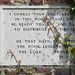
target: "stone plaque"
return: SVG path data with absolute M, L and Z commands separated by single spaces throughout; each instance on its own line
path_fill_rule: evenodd
M 16 56 L 17 60 L 21 60 L 21 65 L 68 65 L 69 63 L 69 58 L 65 51 L 65 50 L 61 44 L 58 45 L 58 47 L 55 46 L 54 41 L 55 39 L 52 32 L 50 31 L 48 35 L 48 29 L 47 24 L 43 22 L 43 18 L 46 16 L 50 19 L 52 24 L 55 26 L 59 26 L 58 31 L 62 34 L 63 38 L 65 35 L 71 35 L 75 36 L 74 35 L 71 29 L 73 28 L 69 25 L 69 22 L 71 22 L 75 24 L 75 22 L 74 21 L 70 19 L 69 12 L 69 7 L 64 7 L 67 9 L 64 9 L 61 7 L 60 6 L 51 8 L 52 7 L 43 7 L 39 6 L 37 7 L 17 7 L 19 8 L 15 7 L 4 7 L 2 10 L 2 28 L 3 26 L 2 31 L 3 29 L 2 34 L 2 65 L 15 65 L 17 64 L 14 58 L 11 58 L 11 55 L 6 55 L 8 50 L 11 50 L 14 54 Z M 74 40 L 74 36 L 72 39 Z M 74 41 L 73 43 L 75 43 Z

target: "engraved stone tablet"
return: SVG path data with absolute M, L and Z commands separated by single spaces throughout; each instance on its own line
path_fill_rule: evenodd
M 24 8 L 23 6 L 23 8 L 19 7 L 20 8 L 15 7 L 7 8 L 8 7 L 4 8 L 3 8 L 2 12 L 3 12 L 2 18 L 3 22 L 2 21 L 3 31 L 2 39 L 3 37 L 2 43 L 3 41 L 2 46 L 2 65 L 15 65 L 17 64 L 14 58 L 11 58 L 11 55 L 8 56 L 6 55 L 8 50 L 11 50 L 14 54 L 18 60 L 21 60 L 21 64 L 24 65 L 67 65 L 70 63 L 66 61 L 69 61 L 69 58 L 65 51 L 65 50 L 61 44 L 58 45 L 58 47 L 55 46 L 54 41 L 55 39 L 51 30 L 48 35 L 48 28 L 49 28 L 46 23 L 43 22 L 43 18 L 46 16 L 48 16 L 48 17 L 51 21 L 51 23 L 55 26 L 59 26 L 58 30 L 62 35 L 64 39 L 65 34 L 66 36 L 69 35 L 74 35 L 72 31 L 72 27 L 69 24 L 69 22 L 71 22 L 75 24 L 75 22 L 71 20 L 69 14 L 69 10 L 68 8 L 64 9 L 63 10 L 60 6 L 55 8 L 54 7 L 52 8 L 48 7 L 46 8 L 39 6 L 38 8 L 36 7 L 28 7 Z M 74 37 L 73 38 L 74 40 Z

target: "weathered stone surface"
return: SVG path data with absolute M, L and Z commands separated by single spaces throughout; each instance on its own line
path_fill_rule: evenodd
M 13 2 L 21 2 L 26 3 L 26 0 L 16 0 Z
M 58 1 L 59 0 L 44 0 L 44 4 L 56 4 Z
M 1 75 L 5 75 L 4 71 L 2 69 L 1 74 Z
M 72 35 L 73 37 L 72 36 L 73 40 L 75 38 L 72 31 L 73 28 L 70 27 L 69 22 L 72 22 L 71 18 L 70 20 L 69 9 L 67 9 L 67 10 L 60 7 L 50 8 L 46 9 L 46 7 L 42 7 L 40 6 L 39 10 L 36 6 L 36 8 L 32 8 L 31 6 L 31 9 L 27 8 L 26 9 L 24 8 L 13 8 L 15 7 L 8 9 L 10 8 L 4 8 L 3 13 L 3 40 L 2 59 L 3 63 L 1 64 L 5 65 L 3 64 L 9 65 L 7 64 L 11 65 L 15 65 L 18 63 L 16 63 L 14 58 L 11 59 L 11 56 L 7 57 L 6 54 L 8 50 L 11 50 L 13 52 L 17 59 L 17 61 L 21 60 L 21 64 L 24 65 L 67 65 L 65 64 L 69 65 L 70 63 L 65 62 L 70 60 L 68 56 L 66 54 L 65 50 L 60 43 L 57 48 L 54 43 L 55 39 L 53 33 L 50 31 L 48 35 L 48 29 L 47 24 L 43 22 L 43 18 L 44 18 L 46 14 L 51 21 L 53 25 L 54 23 L 54 26 L 59 26 L 59 29 L 58 29 L 61 34 L 62 32 L 62 35 L 63 39 L 65 35 Z M 73 23 L 75 24 L 74 20 Z M 57 34 L 56 31 L 55 34 Z M 6 60 L 5 58 L 6 56 Z M 62 9 L 59 9 L 60 8 Z

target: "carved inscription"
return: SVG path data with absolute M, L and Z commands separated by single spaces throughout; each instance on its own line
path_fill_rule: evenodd
M 69 24 L 69 22 L 71 22 L 75 24 L 75 22 L 74 21 L 70 19 L 69 12 L 69 10 L 63 9 L 43 9 L 45 8 L 41 9 L 42 8 L 38 9 L 24 9 L 26 10 L 19 9 L 15 9 L 17 10 L 11 9 L 12 10 L 8 9 L 9 10 L 5 9 L 3 10 L 4 14 L 3 12 L 3 47 L 4 53 L 3 58 L 6 56 L 4 56 L 7 51 L 8 50 L 12 50 L 12 52 L 14 52 L 17 58 L 21 60 L 23 65 L 56 65 L 69 64 L 66 62 L 70 60 L 69 59 L 67 55 L 66 54 L 65 50 L 61 44 L 58 45 L 58 48 L 54 43 L 55 39 L 51 31 L 47 36 L 48 29 L 47 24 L 43 22 L 43 18 L 46 16 L 48 16 L 48 17 L 55 26 L 57 25 L 59 26 L 58 31 L 62 34 L 63 38 L 65 35 L 73 35 L 73 32 L 74 28 L 72 28 Z M 10 62 L 9 64 L 16 64 L 14 60 L 13 62 L 15 63 L 11 63 L 10 60 L 8 60 L 3 64 L 8 64 L 8 62 Z M 74 36 L 71 41 L 71 42 L 74 46 L 75 43 Z

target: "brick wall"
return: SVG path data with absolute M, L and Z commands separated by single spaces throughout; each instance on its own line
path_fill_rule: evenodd
M 0 4 L 5 4 L 12 5 L 16 5 L 17 3 L 21 5 L 39 5 L 52 4 L 63 4 L 61 3 L 66 4 L 68 4 L 72 1 L 74 0 L 0 0 Z
M 22 68 L 21 67 L 21 72 L 18 74 L 17 73 L 18 66 L 0 66 L 0 75 L 17 75 L 15 74 L 19 75 L 31 75 L 27 72 L 33 70 L 34 71 L 34 75 L 75 75 L 75 66 L 49 66 L 43 65 L 45 66 L 21 66 Z

